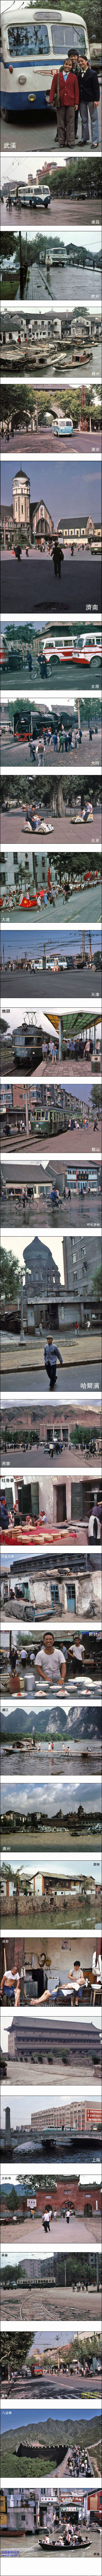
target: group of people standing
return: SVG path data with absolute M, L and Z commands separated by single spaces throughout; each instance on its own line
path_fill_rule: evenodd
M 81 145 L 87 147 L 90 142 L 89 115 L 90 119 L 92 148 L 96 148 L 99 143 L 99 131 L 98 102 L 100 98 L 100 91 L 98 73 L 86 59 L 86 54 L 79 57 L 71 52 L 61 67 L 54 72 L 50 90 L 49 105 L 50 109 L 56 108 L 58 132 L 58 142 L 61 149 L 65 145 L 73 151 L 77 136 L 79 114 L 81 119 L 81 140 Z

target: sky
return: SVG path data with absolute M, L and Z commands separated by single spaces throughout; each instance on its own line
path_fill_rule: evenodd
M 87 1081 L 86 1077 L 86 1073 L 82 1073 L 79 1078 L 75 1078 L 75 1074 L 69 1068 L 69 1076 L 64 1075 L 64 1087 L 68 1095 L 69 1089 L 73 1107 L 73 1098 L 80 1100 L 85 1101 L 86 1107 L 92 1100 L 92 1082 Z M 23 1005 L 14 1002 L 14 1006 L 10 1004 L 2 1005 L 2 1017 L 5 1016 L 5 1008 L 6 1010 L 6 1019 L 8 1016 L 8 1026 L 10 1030 L 16 1026 L 20 1025 L 21 1017 L 21 1006 L 22 1008 L 22 1022 L 23 1020 Z M 6 1248 L 8 1248 L 8 1230 L 7 1235 L 5 1230 L 5 1240 Z M 49 1066 L 47 1062 L 47 1086 L 49 1078 Z M 41 1076 L 44 1080 L 43 1068 L 41 1063 Z M 16 1129 L 15 1131 L 15 1153 L 16 1151 Z M 50 1241 L 52 1250 L 52 1237 L 46 1240 Z M 51 1082 L 53 1079 L 53 1071 L 51 1071 Z M 15 1236 L 13 1242 L 13 1250 L 15 1247 Z M 30 1094 L 31 1092 L 31 1078 L 28 1076 L 30 1080 Z M 40 1241 L 43 1240 L 40 1229 Z M 17 1017 L 15 1023 L 14 1016 L 17 1012 Z M 39 1159 L 41 1162 L 41 1146 L 40 1151 Z M 26 1022 L 27 1020 L 27 1005 L 26 1007 Z M 48 1161 L 48 1155 L 46 1155 L 46 1164 Z M 87 1146 L 86 1148 L 86 1162 L 87 1160 Z M 67 1148 L 66 1161 L 68 1156 L 68 1150 Z M 53 1151 L 53 1138 L 52 1140 L 52 1153 Z M 17 1237 L 17 1250 L 18 1248 L 18 1235 Z M 55 1243 L 54 1245 L 54 1258 L 55 1256 Z M 20 1069 L 19 1071 L 19 1082 L 20 1080 Z M 25 1015 L 25 1005 L 24 1007 L 24 1017 Z M 60 1067 L 59 1069 L 59 1079 L 60 1077 Z M 21 1240 L 21 1230 L 20 1232 L 20 1242 Z M 2 1232 L 1 1234 L 1 1242 L 2 1240 Z
M 15 925 L 4 926 L 4 964 L 8 966 L 8 958 L 19 958 L 26 954 L 29 965 L 30 954 L 35 964 L 35 958 L 40 964 L 40 954 L 44 953 L 44 942 L 48 956 L 51 949 L 53 960 L 53 952 L 59 955 L 67 951 L 73 964 L 75 955 L 82 956 L 82 936 L 81 925 L 78 930 L 76 926 L 71 928 L 67 923 L 55 926 L 51 925 L 38 928 L 25 922 L 20 925 L 19 914 Z M 92 960 L 97 946 L 101 947 L 101 931 L 97 932 L 97 928 L 92 929 L 91 938 Z M 89 957 L 89 933 L 86 928 L 85 935 L 85 959 L 88 951 Z M 80 999 L 81 1014 L 83 1002 L 83 993 L 81 990 Z M 82 1010 L 86 1023 L 85 1002 Z M 1 941 L 3 954 L 3 937 L 1 928 Z M 87 990 L 87 1013 L 88 1011 L 88 988 Z M 39 1017 L 39 1005 L 37 1011 L 37 1021 Z M 77 1005 L 76 1007 L 76 1025 L 77 1023 Z M 94 1024 L 91 1017 L 91 1029 Z M 41 1020 L 43 1015 L 41 1003 Z M 47 1001 L 47 987 L 46 989 L 46 1003 Z M 69 995 L 69 1009 L 70 1007 L 70 993 Z
M 46 1261 L 49 1248 L 52 1255 L 52 1261 L 57 1263 L 59 1268 L 61 1284 L 64 1285 L 64 1272 L 63 1249 L 63 1238 L 61 1241 L 61 1232 L 57 1231 L 57 1238 L 53 1232 L 51 1234 L 48 1228 L 46 1247 Z M 16 1252 L 16 1256 L 21 1266 L 24 1260 L 24 1267 L 25 1269 L 24 1250 L 25 1220 L 24 1221 L 23 1228 L 18 1226 L 17 1229 Z M 10 1249 L 15 1259 L 15 1229 L 10 1226 Z M 28 1264 L 29 1268 L 31 1257 L 29 1253 L 30 1237 L 29 1228 L 26 1227 L 26 1250 L 28 1247 Z M 37 1234 L 34 1229 L 32 1231 L 32 1218 L 31 1220 L 31 1241 L 35 1246 L 37 1253 Z M 9 1254 L 9 1225 L 6 1231 L 5 1227 L 5 1249 Z M 44 1248 L 44 1233 L 40 1228 L 39 1243 Z M 2 1231 L 1 1240 L 4 1248 L 4 1233 Z
M 69 242 L 80 249 L 78 250 L 87 248 L 87 228 L 82 219 L 82 232 L 79 224 L 73 223 L 73 213 L 71 217 L 71 204 L 70 207 L 70 219 L 67 232 L 67 209 L 66 212 L 66 224 L 63 216 L 59 233 L 56 227 L 56 216 L 53 220 L 53 207 L 52 210 L 52 238 L 56 239 L 56 248 L 64 242 L 66 249 L 69 249 Z M 101 251 L 101 225 L 96 220 L 96 227 L 93 220 L 92 233 L 89 226 L 89 239 L 88 243 L 89 253 L 95 254 Z M 28 260 L 30 252 L 32 260 L 32 246 L 36 244 L 36 253 L 39 246 L 39 229 L 41 235 L 41 219 L 35 236 L 35 226 L 33 229 L 33 218 L 31 227 L 27 226 L 27 238 Z M 17 234 L 15 232 L 14 237 L 14 252 L 10 254 L 12 262 L 15 255 L 15 250 L 17 256 L 18 244 Z M 23 221 L 22 228 L 22 242 L 25 246 L 26 236 L 26 228 L 25 221 Z M 49 217 L 47 214 L 47 229 L 48 247 L 51 246 L 51 234 L 49 234 Z M 3 235 L 3 244 L 4 260 L 6 260 L 5 238 Z M 45 241 L 46 239 L 46 208 L 45 210 Z M 43 227 L 42 240 L 42 249 L 43 251 L 44 233 Z M 13 207 L 12 209 L 12 230 L 13 228 Z
M 30 465 L 30 498 L 33 502 L 33 506 L 43 498 L 51 512 L 55 527 L 61 515 L 65 516 L 73 511 L 75 518 L 81 513 L 88 518 L 90 506 L 93 519 L 97 524 L 101 517 L 101 460 L 95 460 L 95 467 L 91 459 L 91 483 L 90 478 L 89 460 L 83 459 L 78 461 L 71 458 L 60 460 L 57 453 L 57 460 L 50 458 L 49 463 L 43 459 L 36 464 L 36 460 L 27 460 L 26 471 L 28 477 Z M 1 504 L 10 506 L 13 496 L 13 470 L 12 461 L 1 462 Z M 22 453 L 20 461 L 22 467 Z M 23 471 L 24 469 L 24 456 L 23 458 Z
M 67 2336 L 66 2333 L 66 2326 L 59 2326 L 59 2338 L 58 2337 L 58 2329 L 56 2329 L 55 2320 L 51 2328 L 44 2323 L 42 2329 L 40 2326 L 40 2351 L 43 2352 L 44 2348 L 49 2346 L 49 2354 L 51 2358 L 54 2347 L 59 2339 L 59 2348 L 61 2344 L 66 2347 L 66 2342 L 74 2341 L 76 2334 L 76 2325 L 71 2327 L 67 2325 Z M 29 2321 L 29 2344 L 28 2361 L 30 2353 L 32 2356 L 37 2346 L 37 2352 L 39 2347 L 39 2321 L 35 2329 L 31 2331 Z M 89 2332 L 88 2325 L 84 2330 L 87 2336 Z M 26 2345 L 25 2347 L 25 2359 L 26 2357 Z M 18 2359 L 18 2369 L 19 2367 L 19 2357 Z
M 21 1814 L 25 1811 L 25 1824 L 28 1812 L 28 1794 L 29 1798 L 30 1808 L 40 1806 L 41 1814 L 46 1807 L 49 1815 L 53 1817 L 63 1802 L 63 1814 L 68 1814 L 68 1810 L 73 1806 L 73 1814 L 76 1810 L 76 1807 L 80 1800 L 84 1806 L 85 1815 L 90 1808 L 96 1815 L 96 1830 L 97 1828 L 97 1806 L 101 1816 L 101 1785 L 97 1783 L 97 1789 L 94 1781 L 87 1783 L 80 1782 L 79 1776 L 74 1790 L 73 1783 L 69 1786 L 66 1779 L 63 1779 L 63 1773 L 57 1783 L 53 1780 L 48 1780 L 47 1785 L 44 1786 L 44 1781 L 39 1780 L 34 1783 L 30 1783 L 30 1788 L 28 1793 L 28 1781 L 23 1783 L 21 1779 L 19 1784 L 14 1783 L 12 1792 L 8 1785 L 1 1787 L 1 1812 L 5 1816 L 6 1808 L 11 1810 L 11 1803 L 16 1804 L 16 1811 L 20 1806 Z

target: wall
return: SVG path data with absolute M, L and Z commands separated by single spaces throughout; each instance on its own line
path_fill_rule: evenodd
M 51 1475 L 46 1476 L 46 1472 L 43 1477 L 41 1474 L 39 1481 L 39 1513 L 45 1511 L 45 1514 L 47 1514 L 47 1522 L 53 1526 L 53 1479 Z

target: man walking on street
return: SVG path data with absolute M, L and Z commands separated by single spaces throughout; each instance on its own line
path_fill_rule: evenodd
M 58 1346 L 55 1345 L 53 1341 L 47 1340 L 46 1344 L 44 1347 L 44 1361 L 47 1375 L 48 1375 L 51 1391 L 54 1387 L 56 1383 L 56 1377 L 57 1357 L 60 1366 L 64 1365 L 62 1359 Z

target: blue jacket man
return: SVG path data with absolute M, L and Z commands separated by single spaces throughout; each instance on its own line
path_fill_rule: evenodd
M 91 140 L 94 149 L 99 143 L 99 124 L 97 102 L 100 98 L 100 90 L 97 70 L 88 63 L 86 64 L 86 57 L 79 57 L 78 65 L 79 99 L 79 107 L 75 112 L 75 139 L 76 139 L 78 124 L 78 116 L 81 115 L 82 132 L 81 139 L 83 145 L 89 144 L 90 138 L 89 128 L 88 109 L 89 106 L 91 129 Z

